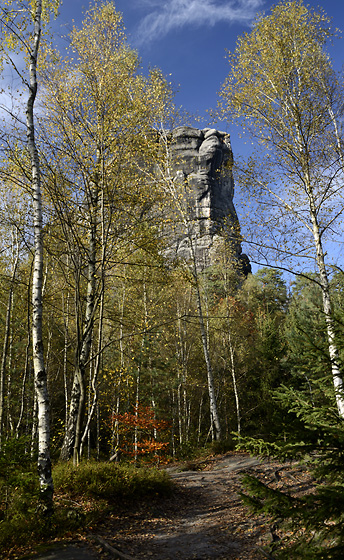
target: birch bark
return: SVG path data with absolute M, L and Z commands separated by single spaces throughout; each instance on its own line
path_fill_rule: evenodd
M 42 309 L 43 243 L 43 229 L 41 183 L 39 157 L 35 139 L 34 108 L 37 92 L 37 64 L 41 33 L 42 0 L 37 0 L 35 7 L 33 48 L 30 52 L 29 67 L 29 95 L 26 110 L 27 142 L 31 161 L 34 226 L 34 262 L 32 288 L 32 334 L 35 386 L 38 408 L 38 470 L 42 500 L 42 509 L 48 513 L 52 510 L 53 494 L 53 483 L 51 471 L 50 446 L 50 406 L 47 385 L 47 377 L 44 363 L 42 325 Z
M 330 293 L 330 286 L 325 262 L 325 258 L 315 204 L 310 182 L 307 182 L 307 190 L 309 201 L 310 215 L 312 223 L 314 241 L 316 252 L 316 260 L 319 272 L 321 292 L 322 290 L 323 308 L 326 325 L 329 356 L 330 356 L 332 376 L 335 393 L 336 402 L 339 415 L 344 419 L 344 402 L 343 381 L 342 372 L 339 365 L 339 354 L 335 336 L 335 332 Z

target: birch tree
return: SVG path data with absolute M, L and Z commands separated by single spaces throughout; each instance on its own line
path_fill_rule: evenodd
M 53 489 L 53 483 L 51 474 L 49 404 L 46 373 L 44 364 L 42 330 L 42 282 L 43 260 L 43 232 L 41 183 L 40 160 L 35 135 L 34 109 L 38 88 L 38 78 L 37 74 L 42 32 L 51 12 L 57 10 L 59 0 L 45 0 L 25 1 L 19 0 L 15 2 L 5 2 L 1 8 L 0 19 L 2 38 L 2 63 L 8 63 L 21 81 L 21 85 L 27 93 L 25 112 L 26 120 L 25 124 L 28 150 L 31 167 L 31 182 L 33 206 L 34 234 L 34 264 L 32 288 L 32 335 L 35 384 L 38 406 L 38 469 L 42 499 L 43 510 L 50 511 L 52 507 Z
M 74 448 L 74 460 L 78 462 L 85 396 L 85 369 L 89 362 L 94 329 L 110 271 L 120 259 L 119 249 L 140 247 L 145 227 L 140 228 L 157 194 L 147 186 L 147 179 L 141 172 L 141 167 L 152 166 L 158 147 L 154 130 L 157 109 L 170 101 L 170 88 L 158 70 L 153 70 L 147 78 L 141 72 L 137 53 L 128 46 L 124 32 L 122 18 L 111 3 L 105 3 L 87 11 L 82 27 L 72 31 L 70 47 L 74 54 L 70 59 L 63 60 L 54 52 L 50 53 L 51 66 L 47 66 L 45 80 L 46 94 L 44 102 L 46 113 L 44 136 L 48 154 L 45 163 L 47 171 L 47 187 L 55 214 L 60 224 L 75 279 L 75 300 L 77 332 L 77 344 L 73 385 L 66 434 L 61 453 L 62 459 L 69 459 Z
M 326 258 L 326 240 L 332 240 L 341 233 L 340 221 L 343 213 L 343 132 L 341 125 L 343 114 L 343 84 L 332 68 L 325 46 L 333 34 L 326 14 L 308 8 L 300 1 L 278 3 L 269 16 L 257 18 L 252 31 L 240 37 L 236 51 L 229 55 L 230 71 L 221 91 L 223 114 L 239 123 L 252 139 L 257 153 L 246 162 L 237 164 L 237 184 L 251 194 L 253 202 L 248 213 L 254 235 L 251 239 L 266 250 L 266 258 L 277 261 L 294 272 L 302 272 L 302 268 L 314 258 L 318 271 L 323 301 L 323 312 L 326 320 L 328 348 L 339 416 L 344 417 L 343 373 L 340 365 L 334 327 L 329 278 L 329 270 Z

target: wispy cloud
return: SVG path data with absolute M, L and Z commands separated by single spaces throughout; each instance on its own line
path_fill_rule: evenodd
M 264 0 L 140 0 L 140 4 L 150 11 L 143 19 L 139 25 L 137 38 L 140 43 L 151 42 L 166 35 L 174 29 L 181 28 L 185 26 L 213 26 L 217 23 L 221 22 L 234 23 L 247 23 L 251 21 L 257 12 L 264 5 Z

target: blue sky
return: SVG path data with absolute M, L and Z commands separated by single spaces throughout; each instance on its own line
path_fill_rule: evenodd
M 129 43 L 137 49 L 145 67 L 154 66 L 161 68 L 165 75 L 169 75 L 178 92 L 176 99 L 178 105 L 182 105 L 188 112 L 200 114 L 206 125 L 208 118 L 205 110 L 216 107 L 217 93 L 225 79 L 229 68 L 225 56 L 226 49 L 234 50 L 238 36 L 249 29 L 253 18 L 260 12 L 267 12 L 274 2 L 263 0 L 118 0 L 114 2 L 118 11 L 122 13 Z M 84 0 L 65 0 L 61 7 L 59 21 L 63 30 L 67 30 L 73 18 L 78 27 L 82 20 L 82 14 L 90 4 Z M 333 25 L 344 30 L 344 0 L 327 0 L 322 3 L 315 1 L 307 2 L 313 7 L 322 6 L 328 15 L 334 18 Z M 338 68 L 341 66 L 344 52 L 344 40 L 336 40 L 331 53 Z
M 199 126 L 207 126 L 210 120 L 207 110 L 216 108 L 219 91 L 229 71 L 229 66 L 226 57 L 226 50 L 234 50 L 238 36 L 249 30 L 254 17 L 259 13 L 266 12 L 276 3 L 269 0 L 118 0 L 114 2 L 118 11 L 122 13 L 129 43 L 138 50 L 144 68 L 158 66 L 172 82 L 177 92 L 175 100 L 178 106 L 182 106 L 188 113 L 198 115 L 201 119 Z M 61 6 L 58 21 L 61 34 L 66 34 L 71 27 L 73 19 L 77 26 L 81 25 L 83 14 L 90 4 L 87 0 L 64 0 Z M 322 4 L 316 0 L 311 0 L 308 4 L 316 8 L 320 5 L 333 20 L 334 27 L 344 30 L 344 0 L 324 0 Z M 226 123 L 219 123 L 217 127 L 230 133 L 234 155 L 248 151 L 234 126 L 228 127 Z M 336 69 L 340 69 L 344 61 L 344 39 L 336 39 L 331 50 L 331 55 L 335 63 Z

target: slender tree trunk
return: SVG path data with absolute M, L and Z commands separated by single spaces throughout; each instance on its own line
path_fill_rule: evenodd
M 181 395 L 181 387 L 182 383 L 181 378 L 181 374 L 179 370 L 178 372 L 178 377 L 177 396 L 178 420 L 179 442 L 180 446 L 183 444 L 183 424 L 182 416 Z
M 96 358 L 96 362 L 94 368 L 94 373 L 89 385 L 89 398 L 92 387 L 93 395 L 93 399 L 92 406 L 90 406 L 90 397 L 89 400 L 89 413 L 85 429 L 80 441 L 80 446 L 79 453 L 81 458 L 82 454 L 82 449 L 85 442 L 86 438 L 90 433 L 90 424 L 95 410 L 99 410 L 98 403 L 98 380 L 100 369 L 103 345 L 103 332 L 104 310 L 105 284 L 105 268 L 106 252 L 105 229 L 104 189 L 102 187 L 100 198 L 101 228 L 101 258 L 100 262 L 101 266 L 100 279 L 100 302 L 98 324 L 98 342 Z M 98 197 L 95 192 L 94 200 L 95 202 L 94 222 L 95 234 L 97 230 L 97 215 Z M 104 172 L 102 168 L 102 178 L 101 182 L 104 188 Z M 94 246 L 94 262 L 96 258 L 96 249 Z M 94 283 L 93 291 L 95 292 L 95 285 Z M 95 262 L 94 264 L 94 275 L 95 273 Z
M 198 423 L 197 438 L 197 443 L 199 446 L 201 433 L 202 417 L 203 400 L 204 396 L 203 393 L 202 393 L 199 405 Z
M 336 140 L 338 157 L 340 158 L 342 169 L 343 172 L 344 168 L 344 153 L 341 135 L 340 134 L 336 117 L 332 108 L 330 100 L 328 99 L 329 103 L 328 108 L 329 113 L 333 126 L 335 134 Z
M 102 290 L 99 314 L 98 344 L 96 361 L 95 363 L 93 376 L 90 375 L 90 388 L 89 397 L 92 389 L 93 393 L 93 399 L 91 407 L 89 398 L 89 404 L 90 408 L 88 416 L 86 425 L 81 439 L 80 446 L 80 450 L 79 452 L 81 458 L 82 454 L 82 449 L 90 430 L 90 424 L 94 413 L 97 408 L 98 400 L 98 387 L 97 387 L 101 361 L 103 340 L 103 326 L 104 304 L 104 287 L 103 285 Z
M 66 427 L 64 439 L 61 449 L 60 456 L 60 461 L 67 461 L 72 458 L 73 452 L 75 437 L 76 426 L 80 401 L 81 387 L 80 380 L 82 384 L 81 374 L 78 374 L 77 365 L 75 367 L 73 380 L 70 397 L 70 401 L 68 413 L 68 421 Z
M 172 457 L 175 457 L 176 452 L 175 445 L 175 399 L 173 387 L 172 387 L 170 391 L 171 393 L 171 414 L 172 418 L 171 435 L 171 443 Z
M 196 292 L 198 316 L 201 334 L 202 344 L 204 355 L 207 371 L 208 388 L 210 409 L 210 414 L 212 434 L 213 439 L 220 441 L 221 439 L 221 427 L 219 419 L 215 391 L 214 379 L 212 366 L 209 351 L 207 336 L 204 319 L 199 283 L 197 278 L 195 278 L 196 288 Z
M 124 360 L 124 343 L 123 345 L 124 337 L 124 315 L 126 295 L 125 275 L 126 271 L 126 265 L 123 276 L 124 277 L 122 287 L 122 295 L 120 307 L 121 318 L 120 321 L 119 340 L 120 362 L 120 370 L 118 379 L 117 384 L 117 393 L 115 396 L 115 400 L 116 404 L 115 409 L 116 419 L 113 428 L 112 444 L 111 457 L 115 459 L 118 463 L 120 454 L 120 437 L 119 428 L 118 415 L 120 411 L 120 392 L 125 361 Z
M 147 302 L 146 275 L 146 268 L 144 268 L 143 298 L 144 322 L 139 360 L 136 377 L 136 388 L 135 409 L 136 423 L 134 431 L 134 456 L 135 464 L 137 464 L 138 456 L 138 421 L 140 398 L 140 388 L 142 368 L 142 359 L 144 355 L 147 335 L 148 315 Z
M 91 353 L 89 367 L 87 398 L 88 403 L 87 410 L 87 418 L 83 433 L 81 437 L 79 453 L 79 457 L 82 458 L 84 446 L 86 439 L 88 447 L 87 450 L 87 456 L 89 460 L 91 453 L 91 449 L 90 426 L 93 414 L 97 401 L 96 377 L 97 373 L 97 367 L 96 365 L 93 372 L 93 349 L 91 349 Z M 91 399 L 92 389 L 93 393 L 92 406 L 91 403 Z
M 144 351 L 145 341 L 146 334 L 144 329 L 142 337 L 141 345 L 141 349 L 139 358 L 139 362 L 137 367 L 136 378 L 136 383 L 135 406 L 135 415 L 136 421 L 134 431 L 134 460 L 136 466 L 138 457 L 138 419 L 140 399 L 140 390 L 141 376 L 142 360 L 142 356 Z
M 136 378 L 136 384 L 135 407 L 135 419 L 136 419 L 134 431 L 134 462 L 136 466 L 138 459 L 138 415 L 139 411 L 140 393 L 140 387 L 141 367 L 141 358 L 137 369 Z
M 97 400 L 96 411 L 96 458 L 98 462 L 100 458 L 100 408 L 99 403 Z
M 9 343 L 8 368 L 7 383 L 7 393 L 6 397 L 7 403 L 7 425 L 8 423 L 7 432 L 8 436 L 13 437 L 14 431 L 14 423 L 12 418 L 11 409 L 10 404 L 11 406 L 12 385 L 11 381 L 12 373 L 12 366 L 13 344 L 13 337 L 11 333 Z
M 181 318 L 181 312 L 177 301 L 177 318 L 178 334 L 176 340 L 176 355 L 177 353 L 179 363 L 178 374 L 177 401 L 178 411 L 179 441 L 181 446 L 186 436 L 186 418 L 187 396 L 186 390 L 187 368 L 187 362 L 188 358 L 186 345 L 187 335 L 184 322 Z M 191 301 L 191 289 L 190 292 L 190 298 L 189 305 Z
M 85 326 L 83 330 L 82 340 L 79 343 L 76 353 L 76 362 L 70 400 L 68 420 L 65 436 L 60 455 L 60 460 L 69 460 L 73 455 L 73 462 L 76 466 L 79 462 L 79 453 L 85 404 L 85 378 L 87 362 L 90 355 L 93 326 L 94 298 L 94 282 L 95 284 L 94 274 L 90 271 L 95 269 L 94 265 L 94 261 L 90 261 L 89 266 L 88 288 L 85 321 Z
M 65 407 L 65 427 L 68 423 L 68 407 L 69 397 L 68 393 L 67 372 L 67 367 L 68 349 L 69 345 L 68 341 L 69 337 L 69 291 L 67 292 L 66 309 L 64 299 L 62 296 L 62 301 L 64 320 L 64 342 L 63 365 L 63 375 L 64 385 Z
M 33 359 L 38 411 L 38 470 L 42 503 L 42 512 L 51 513 L 53 504 L 53 483 L 51 471 L 50 448 L 50 406 L 47 385 L 47 377 L 44 364 L 42 326 L 42 287 L 43 265 L 43 231 L 41 185 L 39 158 L 35 140 L 34 107 L 37 91 L 37 62 L 41 32 L 42 0 L 37 0 L 35 4 L 34 23 L 34 44 L 30 54 L 29 70 L 30 74 L 30 83 L 26 114 L 28 148 L 30 154 L 32 173 L 33 210 L 34 218 L 34 261 L 32 291 L 32 303 L 33 307 L 32 324 Z
M 237 383 L 236 376 L 236 372 L 234 354 L 234 349 L 233 347 L 230 327 L 228 333 L 228 344 L 230 355 L 231 373 L 236 406 L 237 424 L 237 432 L 240 437 L 241 431 L 241 416 L 239 396 Z
M 81 434 L 85 402 L 85 371 L 91 350 L 94 320 L 95 304 L 96 276 L 96 262 L 97 210 L 98 202 L 97 185 L 92 189 L 91 198 L 91 224 L 89 250 L 88 279 L 86 303 L 85 323 L 81 351 L 78 357 L 77 370 L 77 375 L 80 386 L 80 396 L 76 426 L 74 443 L 73 460 L 74 464 L 78 464 L 81 439 Z
M 181 400 L 181 395 L 182 377 L 180 369 L 178 366 L 177 376 L 178 380 L 177 391 L 177 412 L 178 424 L 179 442 L 180 447 L 183 442 L 182 417 Z M 181 365 L 183 358 L 183 351 L 182 346 L 180 322 L 181 322 L 178 302 L 177 304 L 178 328 L 178 336 L 176 340 L 176 355 L 178 356 L 180 364 Z
M 228 345 L 230 356 L 230 366 L 235 400 L 237 421 L 237 432 L 240 437 L 241 431 L 241 416 L 239 396 L 237 383 L 236 376 L 235 359 L 234 354 L 234 349 L 232 341 L 230 319 L 229 296 L 227 288 L 227 273 L 225 273 L 226 304 L 227 318 L 227 337 Z
M 313 232 L 317 256 L 317 263 L 319 272 L 322 295 L 323 303 L 323 307 L 326 324 L 327 333 L 328 349 L 331 362 L 332 376 L 338 411 L 341 418 L 344 418 L 344 394 L 343 379 L 339 364 L 340 363 L 338 349 L 336 343 L 335 331 L 332 311 L 332 307 L 330 293 L 330 285 L 327 274 L 324 254 L 315 211 L 312 211 Z
M 2 434 L 3 423 L 4 401 L 4 382 L 6 374 L 6 369 L 11 327 L 11 319 L 13 300 L 14 285 L 19 259 L 19 251 L 18 232 L 16 229 L 16 240 L 13 239 L 13 250 L 16 242 L 16 256 L 15 254 L 12 270 L 12 274 L 9 291 L 6 315 L 3 348 L 0 373 L 0 451 L 1 449 L 1 445 L 3 433 Z M 9 407 L 9 400 L 8 405 Z
M 98 201 L 97 184 L 91 190 L 89 205 L 90 205 L 90 213 L 87 288 L 85 317 L 82 333 L 78 329 L 78 346 L 76 352 L 76 363 L 71 394 L 68 421 L 65 436 L 60 455 L 60 460 L 68 460 L 73 456 L 73 462 L 76 466 L 79 462 L 79 455 L 85 404 L 85 379 L 87 363 L 89 359 L 91 348 L 93 332 L 96 294 L 96 266 L 97 222 L 97 211 Z M 80 302 L 76 301 L 76 309 L 81 310 Z M 79 299 L 76 293 L 76 300 Z
M 26 435 L 29 431 L 29 395 L 25 399 L 26 385 L 27 381 L 31 376 L 31 362 L 30 358 L 31 338 L 31 323 L 30 319 L 31 313 L 30 305 L 31 295 L 31 282 L 33 267 L 30 267 L 30 272 L 27 295 L 27 342 L 25 352 L 25 364 L 22 385 L 21 400 L 20 411 L 18 421 L 16 427 L 16 437 L 19 438 L 19 432 L 23 418 L 24 414 L 25 405 L 26 403 Z
M 219 441 L 221 440 L 221 426 L 219 418 L 215 390 L 214 378 L 209 349 L 208 334 L 204 317 L 200 284 L 199 273 L 197 268 L 196 247 L 197 239 L 193 237 L 188 224 L 187 223 L 187 228 L 191 251 L 192 259 L 192 272 L 195 285 L 196 296 L 198 316 L 200 328 L 203 351 L 206 365 L 208 386 L 210 412 L 210 416 L 212 439 Z
M 186 402 L 186 442 L 189 442 L 190 431 L 191 423 L 191 402 L 189 401 L 190 402 Z
M 340 416 L 344 419 L 344 394 L 343 379 L 339 364 L 340 362 L 338 349 L 336 343 L 335 330 L 333 318 L 329 281 L 325 263 L 325 259 L 319 227 L 317 216 L 316 207 L 312 191 L 310 187 L 310 181 L 308 181 L 308 193 L 314 240 L 315 243 L 317 264 L 319 272 L 323 303 L 323 308 L 327 330 L 328 349 L 331 362 L 331 367 L 337 407 Z
M 30 366 L 30 357 L 29 359 L 30 353 L 31 342 L 30 329 L 30 319 L 28 316 L 28 340 L 26 345 L 25 354 L 25 364 L 23 376 L 22 385 L 20 404 L 20 410 L 15 432 L 17 438 L 19 437 L 19 433 L 20 429 L 23 419 L 25 406 L 25 400 L 28 401 L 28 397 L 25 397 L 27 380 L 29 376 Z M 27 401 L 27 406 L 28 407 Z
M 200 284 L 199 277 L 199 272 L 197 268 L 196 251 L 195 245 L 197 240 L 193 238 L 192 234 L 189 230 L 189 227 L 186 221 L 186 224 L 191 251 L 192 259 L 192 273 L 194 282 L 194 286 L 196 294 L 197 311 L 201 335 L 202 346 L 203 350 L 207 373 L 207 377 L 209 398 L 209 406 L 211 429 L 212 439 L 219 441 L 221 440 L 221 426 L 219 418 L 215 390 L 214 378 L 209 349 L 208 333 L 204 317 Z

